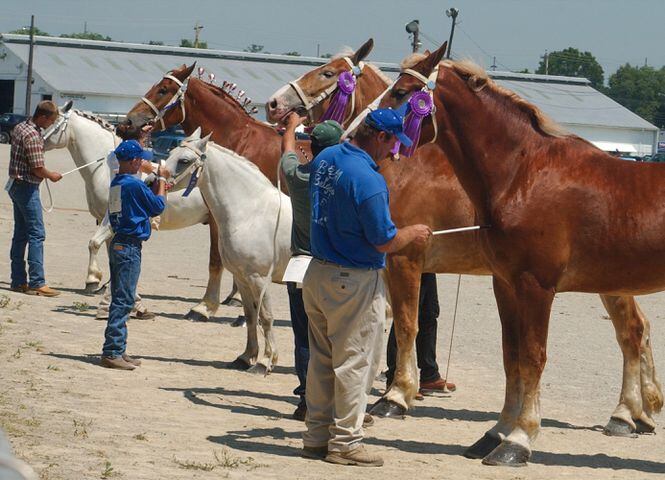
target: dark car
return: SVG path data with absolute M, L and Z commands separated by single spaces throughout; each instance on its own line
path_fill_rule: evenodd
M 19 123 L 20 123 L 27 119 L 27 117 L 23 115 L 16 114 L 10 113 L 5 113 L 0 115 L 0 143 L 10 143 L 11 133 L 12 129 Z
M 154 159 L 156 160 L 160 160 L 168 158 L 170 152 L 173 148 L 177 147 L 186 136 L 183 134 L 173 134 L 171 135 L 163 135 L 152 139 L 152 144 Z
M 665 152 L 661 152 L 654 154 L 649 160 L 650 162 L 665 163 Z

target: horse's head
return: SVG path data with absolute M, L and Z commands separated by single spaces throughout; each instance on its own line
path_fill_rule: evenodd
M 373 49 L 373 40 L 371 38 L 356 51 L 350 55 L 337 58 L 311 71 L 280 89 L 272 95 L 266 104 L 267 119 L 272 122 L 283 121 L 290 112 L 295 112 L 302 115 L 307 114 L 312 123 L 320 118 L 330 102 L 331 93 L 337 86 L 340 75 L 346 72 L 352 72 L 357 78 L 361 73 L 361 63 Z
M 172 150 L 165 162 L 165 166 L 170 175 L 169 183 L 172 191 L 182 190 L 188 185 L 191 175 L 195 173 L 198 167 L 202 167 L 205 160 L 205 154 L 208 142 L 213 132 L 202 138 L 201 137 L 201 129 L 199 126 L 191 135 L 183 140 L 180 145 Z
M 382 97 L 379 108 L 399 108 L 418 91 L 433 92 L 436 87 L 439 76 L 439 64 L 446 51 L 447 41 L 440 48 L 433 52 L 427 51 L 423 54 L 415 54 L 407 58 L 402 64 L 402 71 L 390 90 Z M 432 120 L 423 123 L 418 145 L 431 141 L 436 136 L 435 127 L 436 117 L 433 112 Z M 436 95 L 433 95 L 434 113 L 443 108 Z
M 184 64 L 180 67 L 169 72 L 142 97 L 127 114 L 126 119 L 117 126 L 116 133 L 123 138 L 128 137 L 137 138 L 137 130 L 153 122 L 155 130 L 162 130 L 179 123 L 183 120 L 182 109 L 176 105 L 168 110 L 163 110 L 170 104 L 180 102 L 184 91 L 183 84 L 192 72 L 196 63 L 188 67 Z
M 48 151 L 49 150 L 63 148 L 67 147 L 70 139 L 70 132 L 67 127 L 73 104 L 73 100 L 69 100 L 65 105 L 58 107 L 59 113 L 58 117 L 54 123 L 44 132 L 44 149 Z

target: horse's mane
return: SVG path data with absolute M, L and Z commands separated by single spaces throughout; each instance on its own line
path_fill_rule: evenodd
M 441 64 L 451 68 L 460 76 L 467 78 L 467 82 L 470 88 L 476 92 L 478 92 L 486 88 L 495 93 L 514 105 L 531 119 L 539 131 L 548 136 L 557 137 L 567 137 L 573 135 L 566 130 L 537 107 L 510 90 L 497 84 L 490 78 L 485 70 L 473 61 L 469 60 L 462 60 L 456 61 L 444 60 Z
M 79 116 L 85 118 L 94 122 L 100 125 L 104 129 L 115 133 L 115 128 L 108 122 L 100 117 L 95 115 L 90 112 L 86 112 L 76 109 L 71 110 Z
M 232 157 L 242 165 L 256 172 L 259 178 L 263 181 L 268 185 L 276 189 L 276 188 L 270 181 L 263 173 L 258 166 L 246 158 L 238 154 L 234 151 L 217 144 L 213 141 L 209 141 L 207 146 L 216 149 L 222 153 Z

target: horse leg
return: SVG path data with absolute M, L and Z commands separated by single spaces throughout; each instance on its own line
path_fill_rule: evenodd
M 242 306 L 242 302 L 239 293 L 237 285 L 234 278 L 231 291 L 228 295 L 222 302 L 222 305 L 237 307 Z
M 517 305 L 514 291 L 510 285 L 495 276 L 493 282 L 494 291 L 502 327 L 502 343 L 504 370 L 506 378 L 505 396 L 504 405 L 497 423 L 480 439 L 467 449 L 464 454 L 465 457 L 478 459 L 486 456 L 500 444 L 502 440 L 508 436 L 513 429 L 522 405 L 523 386 L 519 374 L 519 347 L 518 340 L 520 332 L 519 327 Z
M 641 382 L 644 413 L 651 419 L 653 414 L 661 412 L 664 402 L 662 388 L 656 372 L 651 345 L 650 323 L 636 302 L 636 311 L 644 326 L 641 345 L 641 353 L 640 357 L 641 369 Z M 638 433 L 643 433 L 640 425 L 638 422 Z
M 269 374 L 276 363 L 278 358 L 278 352 L 273 330 L 273 317 L 271 305 L 271 299 L 267 287 L 259 309 L 259 322 L 264 334 L 264 339 L 265 343 L 263 356 L 249 371 L 252 373 L 265 375 Z M 270 280 L 266 278 L 258 279 L 253 285 L 254 289 L 255 298 L 260 298 L 260 294 L 265 285 L 269 285 Z
M 93 293 L 99 289 L 102 277 L 102 272 L 98 264 L 97 257 L 101 246 L 112 238 L 113 233 L 109 225 L 100 224 L 90 240 L 88 245 L 89 253 L 89 257 L 88 272 L 86 280 L 85 293 Z
M 648 321 L 643 315 L 633 297 L 601 296 L 602 301 L 612 320 L 616 333 L 616 337 L 623 355 L 623 373 L 622 386 L 619 403 L 604 431 L 607 435 L 618 436 L 633 436 L 637 432 L 653 432 L 655 428 L 655 422 L 645 410 L 645 404 L 643 400 L 646 396 L 649 412 L 653 411 L 653 407 L 658 408 L 658 404 L 662 405 L 662 394 L 656 385 L 658 381 L 655 374 L 648 329 L 650 328 Z M 643 384 L 646 390 L 642 391 Z M 645 326 L 647 331 L 645 336 Z
M 520 410 L 512 430 L 493 451 L 482 460 L 487 465 L 522 466 L 526 464 L 531 454 L 531 445 L 535 440 L 539 432 L 541 419 L 540 404 L 540 380 L 546 361 L 547 334 L 552 302 L 555 294 L 554 289 L 545 287 L 531 273 L 525 272 L 520 275 L 515 286 L 515 294 L 518 317 L 519 333 L 518 340 L 519 376 L 521 381 L 522 399 Z
M 254 297 L 254 292 L 247 278 L 242 278 L 238 280 L 238 287 L 243 300 L 243 307 L 245 316 L 247 320 L 247 339 L 245 351 L 230 364 L 231 368 L 246 370 L 250 368 L 255 362 L 258 356 L 259 350 L 257 334 L 257 318 L 256 311 L 258 298 Z
M 210 242 L 209 265 L 209 277 L 206 290 L 202 301 L 187 313 L 184 318 L 197 321 L 207 321 L 215 314 L 219 306 L 221 282 L 222 274 L 224 269 L 222 262 L 220 253 L 219 232 L 214 218 L 210 214 L 209 219 Z
M 370 414 L 381 417 L 403 417 L 416 395 L 418 388 L 418 373 L 416 365 L 415 346 L 415 340 L 418 330 L 417 315 L 422 261 L 404 256 L 390 255 L 388 259 L 387 281 L 391 299 L 397 345 L 396 367 L 393 381 L 386 393 L 370 410 Z

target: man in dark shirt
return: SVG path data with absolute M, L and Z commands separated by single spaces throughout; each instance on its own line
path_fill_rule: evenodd
M 109 368 L 132 370 L 141 364 L 140 360 L 129 357 L 126 353 L 127 333 L 126 322 L 134 305 L 136 289 L 140 274 L 142 243 L 150 238 L 151 232 L 150 218 L 161 214 L 165 207 L 165 169 L 160 166 L 157 171 L 158 177 L 153 184 L 152 191 L 142 182 L 133 176 L 139 171 L 143 159 L 152 159 L 152 152 L 144 150 L 136 140 L 125 140 L 116 148 L 115 153 L 120 165 L 119 171 L 111 183 L 108 210 L 110 224 L 115 234 L 109 247 L 109 259 L 111 275 L 111 301 L 100 365 Z
M 58 117 L 58 107 L 51 101 L 43 101 L 38 104 L 32 117 L 19 124 L 13 129 L 12 134 L 9 169 L 9 178 L 6 188 L 13 203 L 14 223 L 14 232 L 10 254 L 11 262 L 11 289 L 17 292 L 50 297 L 57 296 L 60 292 L 47 286 L 45 280 L 43 244 L 45 240 L 45 230 L 43 221 L 39 187 L 44 178 L 56 182 L 62 178 L 60 173 L 48 170 L 44 163 L 44 144 L 40 129 L 45 129 L 52 125 Z M 29 283 L 25 265 L 25 258 L 26 246 L 28 250 Z
M 295 129 L 306 119 L 292 112 L 287 118 L 282 143 L 281 167 L 286 179 L 292 205 L 293 217 L 291 241 L 291 252 L 293 256 L 311 256 L 310 237 L 309 163 L 301 164 L 296 151 Z M 295 369 L 300 383 L 293 393 L 300 396 L 300 401 L 293 415 L 294 419 L 304 421 L 307 409 L 305 398 L 307 369 L 309 358 L 308 329 L 308 321 L 302 298 L 302 290 L 296 282 L 287 282 L 291 319 L 294 336 Z M 326 147 L 337 144 L 343 132 L 342 128 L 336 121 L 328 120 L 314 127 L 310 136 L 312 155 L 315 156 Z

